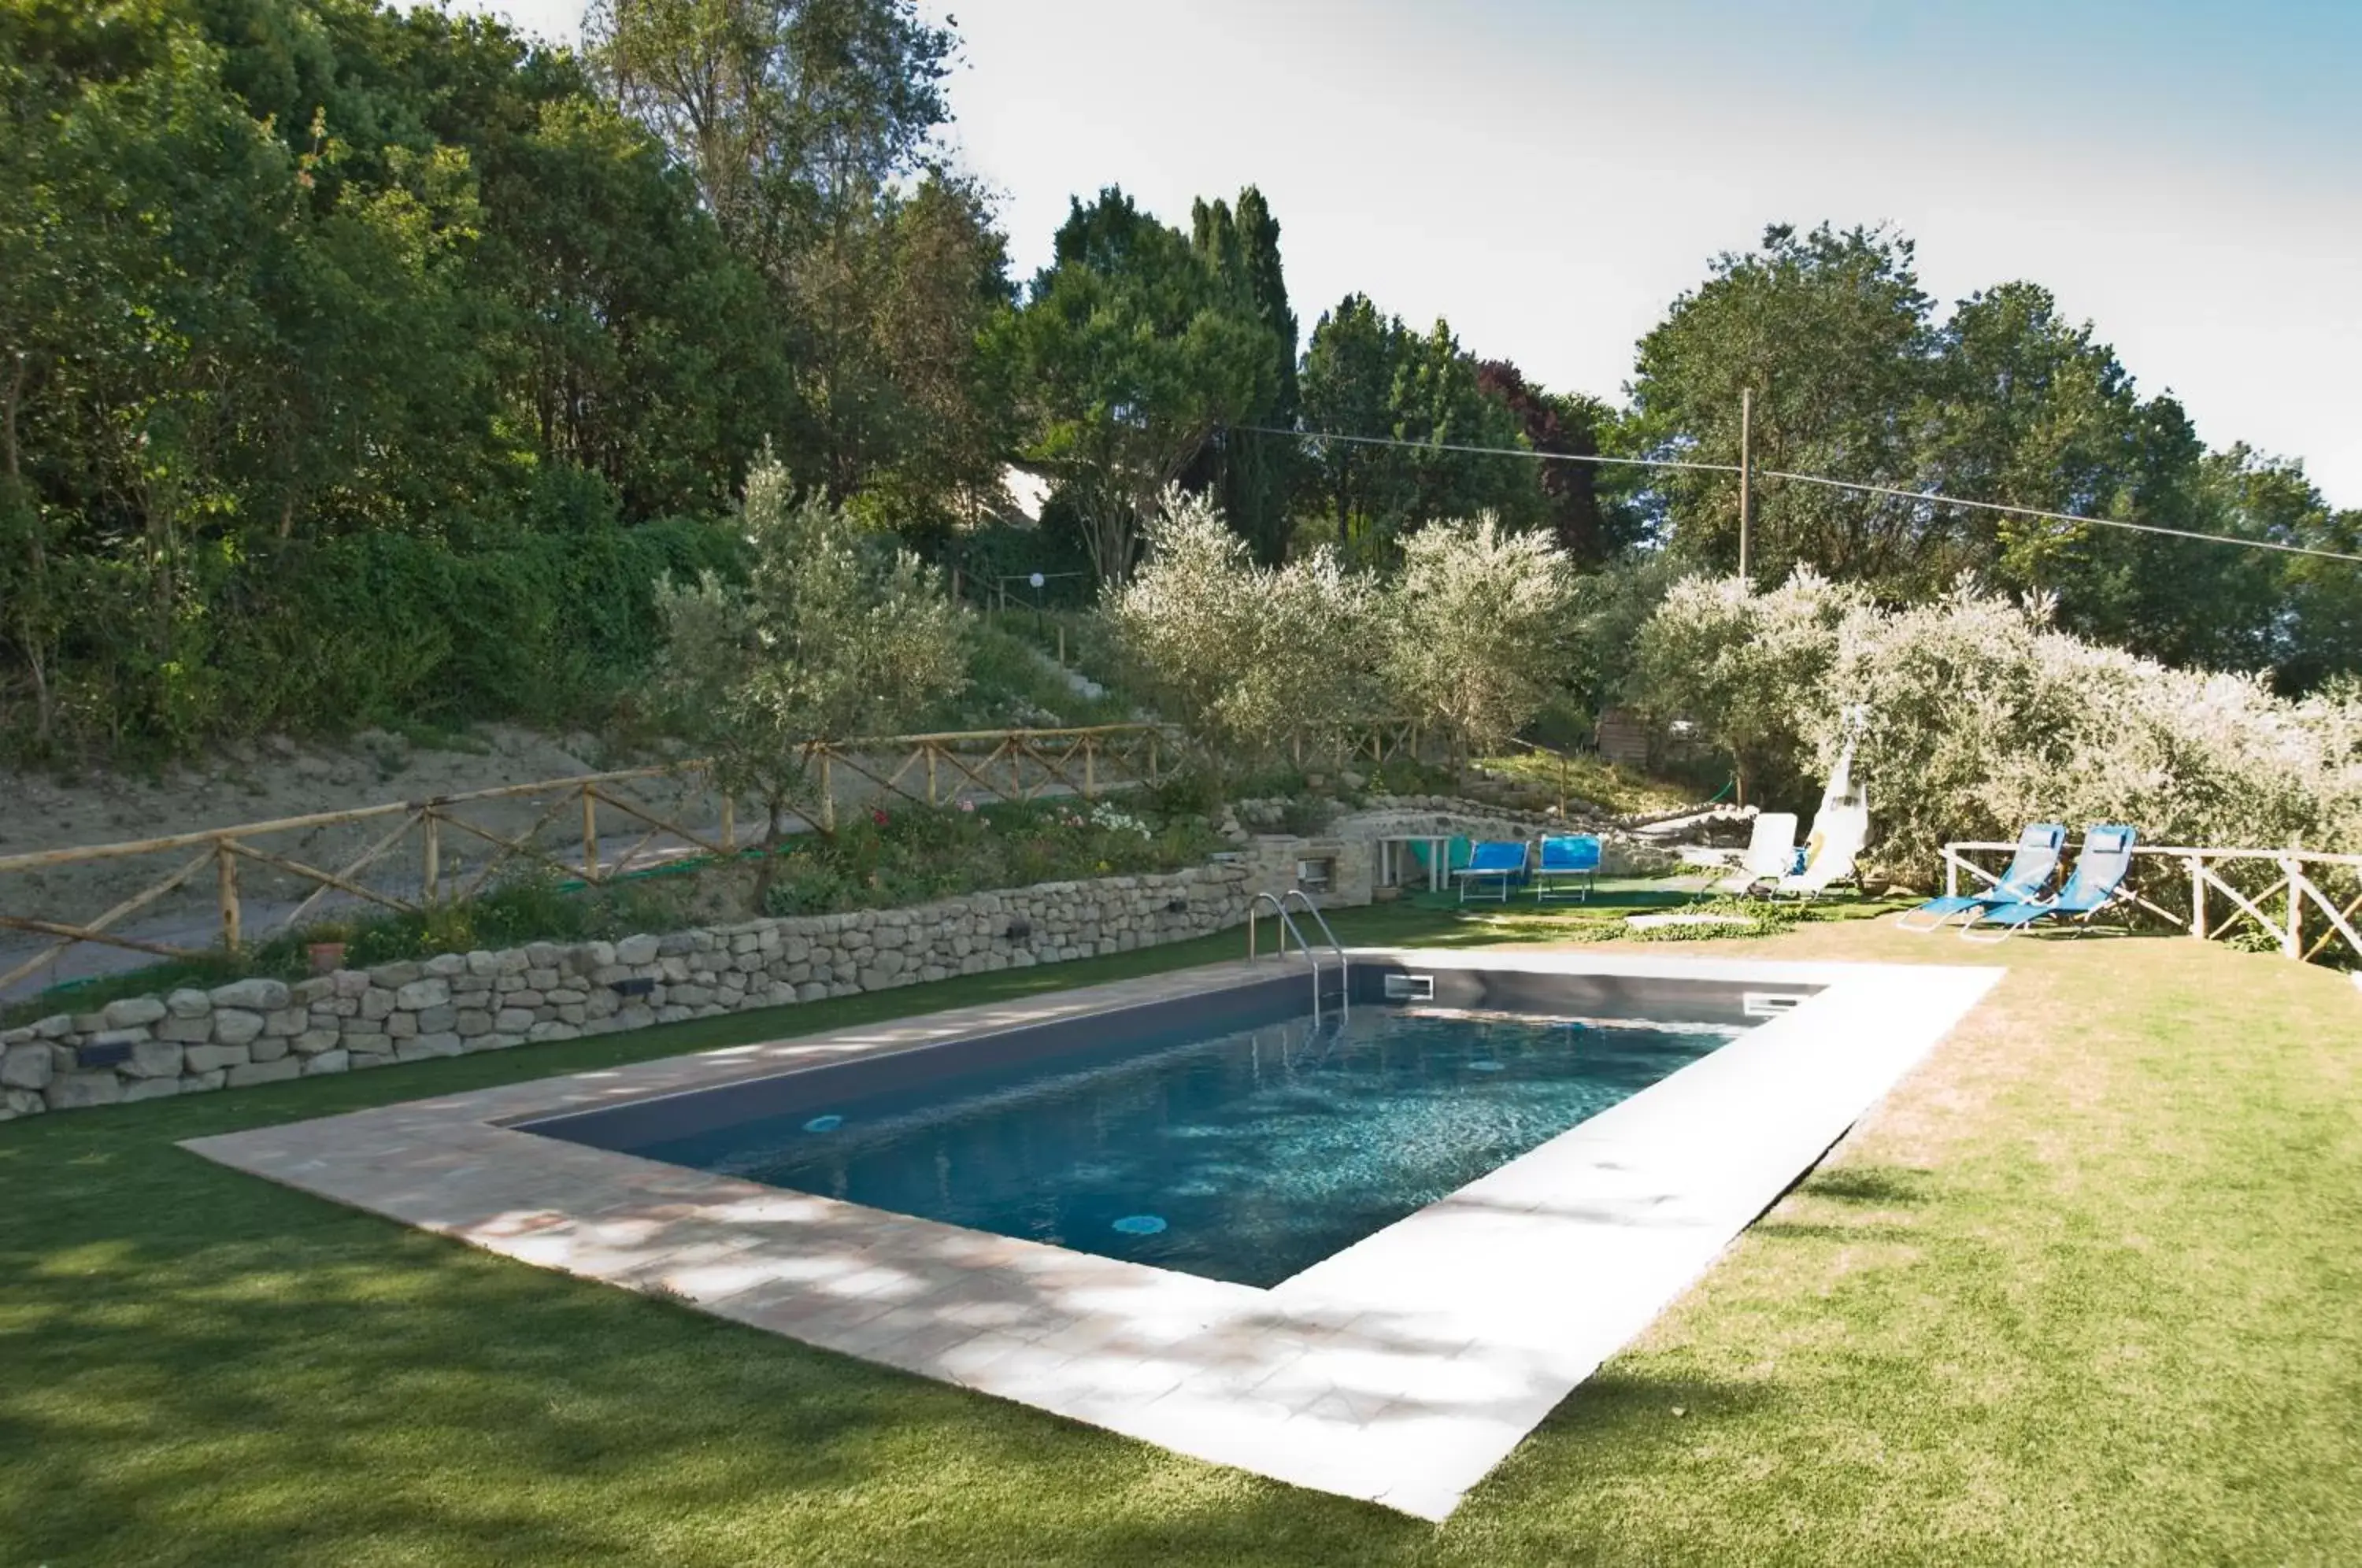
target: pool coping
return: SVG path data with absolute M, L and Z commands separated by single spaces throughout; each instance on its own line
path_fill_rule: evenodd
M 1355 959 L 1456 967 L 1823 986 L 1799 1006 L 1440 1200 L 1265 1290 L 778 1189 L 525 1132 L 515 1122 L 1269 979 L 1274 963 L 1231 962 L 806 1036 L 560 1076 L 184 1143 L 204 1158 L 516 1259 L 645 1292 L 818 1346 L 1024 1403 L 1199 1457 L 1439 1520 L 1562 1398 L 1700 1276 L 1731 1241 L 1926 1055 L 2004 972 L 1997 968 L 1665 956 L 1508 947 L 1353 949 Z

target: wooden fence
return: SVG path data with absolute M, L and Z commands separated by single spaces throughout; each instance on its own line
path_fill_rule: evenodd
M 2223 940 L 2243 931 L 2258 932 L 2291 960 L 2319 960 L 2342 943 L 2348 959 L 2362 962 L 2362 855 L 2328 854 L 2293 847 L 2282 850 L 2184 846 L 2138 846 L 2124 890 L 2129 903 L 2198 940 Z M 1971 854 L 2003 856 L 2015 852 L 2015 844 L 1967 841 L 1944 845 L 1946 894 L 1957 897 L 1964 870 L 1988 886 L 1998 881 L 1998 874 L 1968 857 Z
M 528 867 L 595 886 L 679 860 L 737 856 L 760 834 L 741 835 L 737 801 L 712 787 L 702 762 L 596 773 L 128 841 L 0 856 L 0 893 L 59 867 L 162 856 L 186 856 L 165 876 L 133 886 L 98 915 L 79 919 L 36 907 L 45 895 L 0 900 L 0 931 L 51 939 L 0 974 L 0 994 L 84 944 L 177 959 L 240 947 L 267 934 L 298 929 L 329 906 L 412 912 L 473 897 Z M 1162 782 L 1188 759 L 1179 731 L 1150 723 L 1071 728 L 950 732 L 816 744 L 810 748 L 815 826 L 833 831 L 840 809 L 895 800 L 938 807 L 964 799 L 1023 801 L 1058 793 L 1094 799 L 1106 791 Z M 1295 755 L 1385 761 L 1415 750 L 1422 738 L 1417 725 L 1390 719 L 1296 741 Z M 211 877 L 211 906 L 192 913 L 184 892 L 171 931 L 152 929 L 171 896 Z M 146 914 L 151 929 L 138 934 L 126 924 Z M 333 855 L 311 846 L 343 839 Z
M 193 957 L 212 947 L 234 951 L 264 933 L 300 928 L 332 900 L 407 913 L 471 897 L 528 866 L 591 885 L 685 858 L 733 856 L 747 846 L 736 822 L 738 802 L 713 787 L 701 762 L 545 780 L 140 839 L 0 856 L 0 879 L 99 862 L 178 855 L 188 858 L 86 920 L 0 905 L 0 930 L 54 939 L 0 974 L 0 991 L 41 970 L 77 944 L 93 944 L 170 958 Z M 1071 729 L 955 732 L 819 744 L 811 748 L 817 824 L 833 829 L 841 805 L 891 798 L 939 807 L 964 797 L 1023 801 L 1063 792 L 1094 799 L 1105 790 L 1160 782 L 1184 759 L 1175 733 L 1153 723 Z M 209 874 L 214 889 L 205 942 L 184 933 L 134 934 L 124 926 Z M 358 841 L 319 865 L 288 843 L 357 834 Z M 249 922 L 250 889 L 259 875 L 280 897 L 264 922 Z M 658 784 L 675 798 L 668 802 L 648 798 Z

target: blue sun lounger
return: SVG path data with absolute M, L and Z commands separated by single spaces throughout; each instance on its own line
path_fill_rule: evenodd
M 1466 903 L 1472 896 L 1472 889 L 1484 882 L 1491 882 L 1500 902 L 1507 903 L 1512 884 L 1526 874 L 1528 845 L 1523 841 L 1482 841 L 1473 845 L 1468 863 L 1453 873 L 1459 880 L 1460 903 Z M 1489 896 L 1480 891 L 1477 897 Z
M 1537 903 L 1551 901 L 1553 897 L 1584 900 L 1594 889 L 1603 856 L 1602 839 L 1593 834 L 1577 835 L 1546 835 L 1540 840 L 1539 863 L 1534 873 L 1534 891 Z M 1579 881 L 1581 885 L 1569 891 L 1565 885 Z
M 1981 918 L 1964 926 L 1959 934 L 1967 940 L 1997 943 L 2046 919 L 2073 920 L 2079 932 L 2089 928 L 2092 917 L 2122 898 L 2122 883 L 2129 871 L 2136 830 L 2123 824 L 2097 824 L 2088 827 L 2070 878 L 2055 898 L 2007 904 L 1987 910 Z
M 2023 829 L 2013 860 L 1997 882 L 1975 893 L 1934 899 L 1898 915 L 1894 923 L 1902 930 L 1927 933 L 1940 928 L 1956 916 L 1965 914 L 1972 921 L 1989 909 L 2038 901 L 2058 868 L 2066 838 L 2066 827 L 2056 823 L 2035 823 Z

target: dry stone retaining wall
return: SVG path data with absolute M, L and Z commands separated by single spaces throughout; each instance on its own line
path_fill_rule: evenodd
M 266 977 L 116 1000 L 93 1013 L 56 1015 L 0 1033 L 0 1119 L 195 1093 L 602 1033 L 1186 940 L 1240 924 L 1252 894 L 1294 887 L 1300 862 L 1327 861 L 1331 879 L 1323 904 L 1369 903 L 1375 840 L 1393 834 L 1562 830 L 1561 822 L 1440 797 L 1386 797 L 1317 838 L 1240 834 L 1239 846 L 1198 867 L 984 893 L 908 909 L 772 919 L 621 940 L 457 954 L 289 982 Z M 1609 870 L 1670 856 L 1611 834 Z
M 1252 893 L 1291 885 L 1299 841 L 1268 838 L 1198 867 L 985 893 L 906 909 L 774 919 L 621 940 L 457 954 L 289 982 L 262 978 L 113 1001 L 92 1014 L 60 1014 L 0 1033 L 0 1119 L 194 1093 L 610 1032 L 967 975 L 1114 953 L 1205 935 L 1240 923 Z

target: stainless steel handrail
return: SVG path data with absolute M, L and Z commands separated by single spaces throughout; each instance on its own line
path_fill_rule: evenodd
M 1277 953 L 1285 955 L 1287 935 L 1293 934 L 1311 970 L 1313 1022 L 1317 1025 L 1321 1019 L 1320 961 L 1289 912 L 1287 900 L 1291 898 L 1299 902 L 1322 932 L 1328 946 L 1337 955 L 1340 973 L 1340 1018 L 1350 1019 L 1350 959 L 1316 903 L 1299 888 L 1289 888 L 1283 895 L 1261 890 L 1250 901 L 1248 926 L 1248 959 L 1252 963 L 1258 957 L 1257 923 L 1261 908 L 1268 902 L 1283 924 Z

